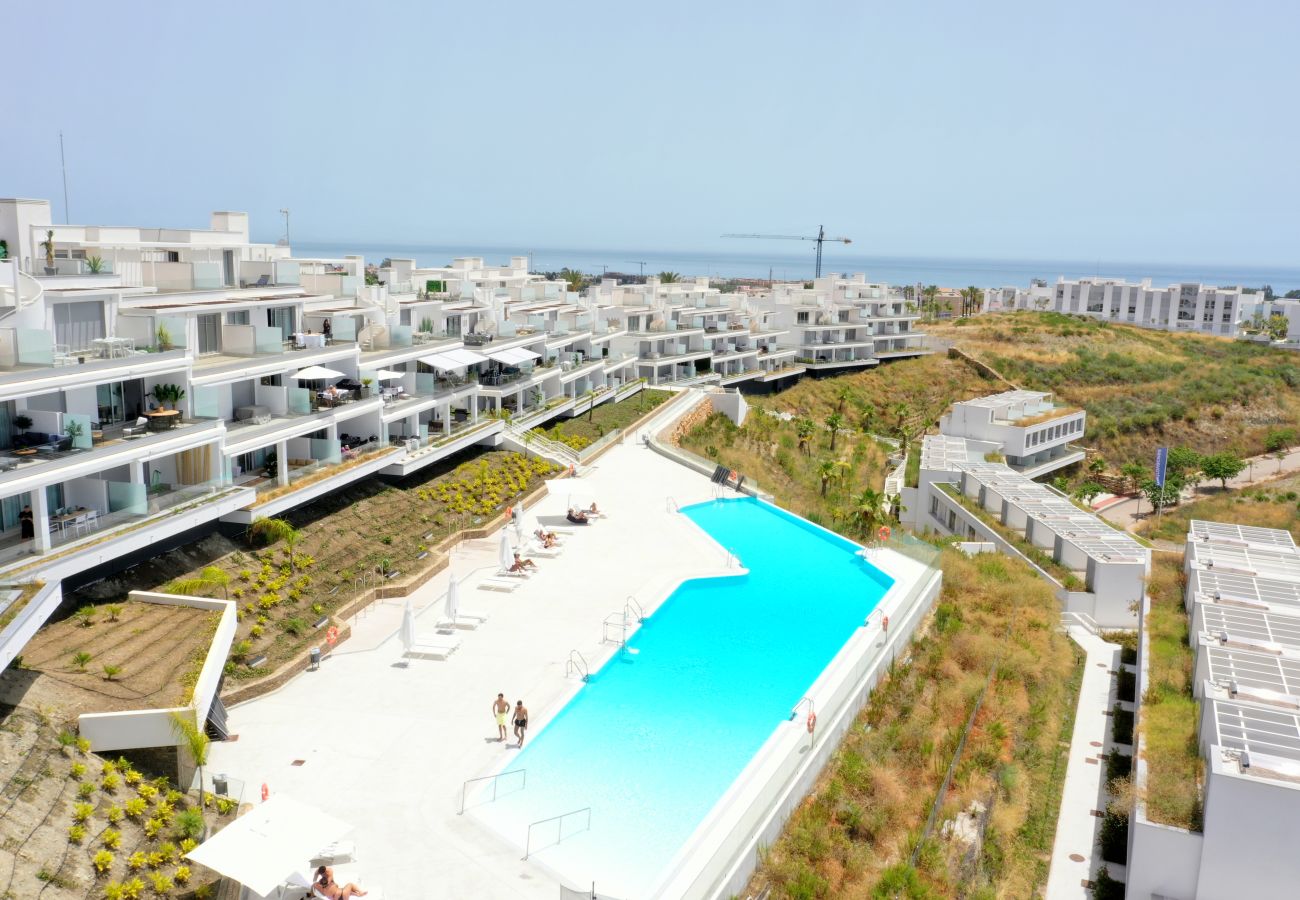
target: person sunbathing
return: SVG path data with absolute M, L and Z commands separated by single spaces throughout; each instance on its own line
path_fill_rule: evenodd
M 509 570 L 512 572 L 523 572 L 528 570 L 537 568 L 536 564 L 531 560 L 523 559 L 519 552 L 514 552 L 514 561 Z
M 568 521 L 572 523 L 585 525 L 589 523 L 588 517 L 586 513 L 582 511 L 570 508 L 566 517 Z
M 553 532 L 546 532 L 540 528 L 535 531 L 535 537 L 544 549 L 550 549 L 558 545 L 558 536 Z
M 586 511 L 592 515 L 599 515 L 599 510 L 598 510 L 596 502 L 593 501 L 590 506 L 588 510 Z
M 321 865 L 316 872 L 316 880 L 313 885 L 314 891 L 330 900 L 348 900 L 348 898 L 364 896 L 368 893 L 351 882 L 341 886 L 334 881 L 333 868 Z

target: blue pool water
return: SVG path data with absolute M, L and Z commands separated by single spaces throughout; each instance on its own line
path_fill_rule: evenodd
M 888 590 L 893 579 L 855 556 L 857 545 L 754 498 L 701 503 L 681 511 L 740 560 L 748 575 L 694 580 L 682 584 L 628 641 L 632 652 L 616 654 L 516 758 L 510 768 L 527 768 L 527 788 L 480 807 L 477 813 L 513 841 L 522 842 L 528 822 L 590 805 L 592 830 L 542 852 L 537 859 L 565 872 L 621 888 L 624 896 L 642 896 L 684 842 Z

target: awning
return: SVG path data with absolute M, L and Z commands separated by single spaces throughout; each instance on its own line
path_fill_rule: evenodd
M 517 365 L 541 358 L 540 354 L 523 348 L 509 348 L 504 350 L 489 352 L 487 356 L 491 359 L 506 365 Z
M 380 381 L 388 381 L 403 378 L 406 373 L 400 371 L 385 369 L 380 369 L 375 374 L 376 379 Z
M 348 824 L 315 808 L 284 795 L 276 795 L 238 818 L 185 856 L 238 882 L 260 895 L 269 895 L 294 872 L 308 867 L 313 857 L 329 844 L 346 836 L 353 829 Z
M 470 365 L 486 362 L 488 357 L 466 349 L 452 349 L 428 356 L 419 358 L 419 361 L 434 368 L 446 371 L 465 368 Z

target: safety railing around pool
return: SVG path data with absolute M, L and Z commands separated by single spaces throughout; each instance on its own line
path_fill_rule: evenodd
M 490 802 L 495 802 L 497 795 L 497 788 L 500 779 L 514 775 L 520 775 L 520 789 L 526 788 L 526 769 L 520 768 L 486 776 L 482 776 L 466 780 L 463 784 L 461 801 L 458 815 L 463 815 L 465 810 L 468 790 L 471 785 L 479 782 L 490 781 L 492 786 L 492 794 Z
M 581 828 L 568 832 L 570 837 L 582 831 L 590 830 L 591 816 L 591 807 L 586 807 L 530 823 L 527 834 L 524 860 L 528 859 L 532 851 L 531 840 L 534 828 L 556 822 L 557 828 L 557 837 L 553 844 L 547 844 L 542 846 L 552 846 L 563 841 L 565 837 L 564 824 L 566 820 L 580 816 L 585 815 L 585 822 Z

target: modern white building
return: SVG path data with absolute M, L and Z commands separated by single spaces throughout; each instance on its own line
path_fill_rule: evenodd
M 984 311 L 1037 310 L 1087 316 L 1103 320 L 1171 331 L 1184 331 L 1238 338 L 1257 313 L 1265 310 L 1264 295 L 1237 287 L 1213 287 L 1189 281 L 1156 288 L 1148 278 L 1136 283 L 1115 278 L 1085 277 L 1073 280 L 1061 278 L 1052 286 L 1035 286 L 1028 289 L 994 288 L 985 290 Z
M 1201 831 L 1195 832 L 1150 822 L 1140 801 L 1130 820 L 1126 896 L 1139 900 L 1216 900 L 1223 897 L 1281 897 L 1293 895 L 1300 880 L 1300 858 L 1293 852 L 1295 822 L 1300 822 L 1300 577 L 1285 577 L 1300 572 L 1300 554 L 1286 531 L 1193 520 L 1187 537 L 1187 605 L 1190 615 L 1189 641 L 1194 653 L 1194 693 L 1199 706 L 1199 744 L 1206 766 Z M 1148 666 L 1145 659 L 1146 637 L 1140 641 L 1137 723 L 1141 727 Z M 1140 797 L 1147 763 L 1135 760 Z
M 790 332 L 790 344 L 798 350 L 797 362 L 810 370 L 819 372 L 871 367 L 886 359 L 920 355 L 926 352 L 923 333 L 915 329 L 920 316 L 918 307 L 889 285 L 868 282 L 862 272 L 846 277 L 833 273 L 813 281 L 811 287 L 794 284 L 777 284 L 769 293 L 753 295 L 755 307 L 773 314 L 776 328 Z
M 1082 438 L 1086 415 L 1082 410 L 1055 408 L 1050 393 L 1012 391 L 955 404 L 940 420 L 940 433 L 923 437 L 917 485 L 905 488 L 902 499 L 907 523 L 918 530 L 954 535 L 970 541 L 991 543 L 1003 552 L 1024 557 L 1057 585 L 1064 611 L 1084 616 L 1103 627 L 1132 627 L 1150 568 L 1150 552 L 1125 532 L 1119 531 L 1051 487 L 1032 480 L 1083 459 L 1083 452 L 1070 447 L 1069 440 Z

